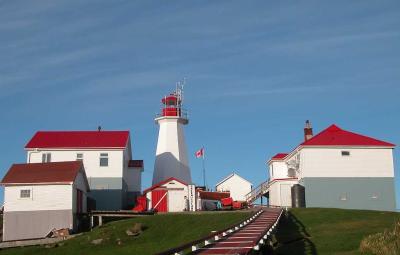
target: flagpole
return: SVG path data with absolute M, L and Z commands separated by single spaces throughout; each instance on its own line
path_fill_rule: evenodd
M 206 178 L 205 163 L 205 154 L 204 145 L 202 149 L 203 149 L 202 161 L 203 173 L 203 184 L 206 190 L 207 190 L 206 185 Z
M 205 162 L 204 157 L 203 155 L 202 159 L 203 173 L 203 184 L 206 190 L 206 182 L 205 177 L 206 179 L 205 174 L 205 164 L 204 160 Z

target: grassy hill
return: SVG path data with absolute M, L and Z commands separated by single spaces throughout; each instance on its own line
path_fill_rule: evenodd
M 157 215 L 148 217 L 124 220 L 109 223 L 92 231 L 65 242 L 59 247 L 52 248 L 38 247 L 17 248 L 0 251 L 0 255 L 21 255 L 52 254 L 56 255 L 73 254 L 97 255 L 120 254 L 135 254 L 146 255 L 165 250 L 202 237 L 207 235 L 213 230 L 218 230 L 239 222 L 249 216 L 249 212 L 207 212 L 198 214 L 177 214 Z M 278 228 L 274 250 L 267 253 L 288 255 L 305 254 L 360 254 L 359 249 L 360 241 L 368 235 L 393 227 L 394 223 L 400 220 L 400 214 L 391 212 L 309 208 L 307 209 L 292 209 L 282 220 Z M 146 227 L 143 233 L 137 237 L 126 236 L 128 235 L 124 232 L 134 224 L 140 222 Z M 91 242 L 102 238 L 102 243 L 96 245 Z
M 221 213 L 211 212 L 191 214 L 168 214 L 151 216 L 111 222 L 73 239 L 66 241 L 59 247 L 50 248 L 40 247 L 34 247 L 16 248 L 0 251 L 0 255 L 32 255 L 41 254 L 62 255 L 67 254 L 104 255 L 119 254 L 117 255 L 130 254 L 128 255 L 138 254 L 143 255 L 156 253 L 208 235 L 212 230 L 220 230 L 237 223 L 250 216 L 250 212 L 225 212 Z M 137 237 L 128 236 L 125 231 L 138 222 L 142 223 L 145 229 L 142 234 Z M 104 240 L 99 244 L 95 245 L 91 241 L 100 239 Z
M 393 212 L 363 211 L 359 210 L 326 209 L 311 208 L 305 209 L 291 209 L 288 216 L 283 218 L 277 232 L 276 237 L 278 244 L 274 251 L 274 254 L 344 254 L 360 254 L 359 249 L 360 242 L 365 236 L 382 231 L 393 227 L 395 222 L 400 221 L 400 214 Z

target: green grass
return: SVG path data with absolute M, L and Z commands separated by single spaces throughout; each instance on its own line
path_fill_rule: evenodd
M 64 242 L 62 246 L 54 248 L 35 247 L 17 248 L 0 251 L 0 255 L 4 254 L 11 255 L 23 255 L 50 254 L 54 255 L 75 254 L 95 255 L 118 254 L 138 254 L 143 255 L 156 253 L 208 235 L 213 230 L 221 230 L 248 217 L 250 213 L 242 212 L 228 212 L 222 213 L 209 212 L 198 214 L 168 214 L 111 222 L 73 239 Z M 287 216 L 283 216 L 275 236 L 277 242 L 272 254 L 286 254 L 290 255 L 303 254 L 360 254 L 359 249 L 360 241 L 367 236 L 393 227 L 394 223 L 400 220 L 400 214 L 391 212 L 309 208 L 307 209 L 292 209 Z M 133 238 L 126 235 L 125 231 L 136 222 L 142 223 L 146 228 L 139 237 Z M 105 241 L 99 245 L 92 245 L 91 241 L 101 238 Z M 116 244 L 118 239 L 122 241 L 121 245 Z
M 306 209 L 294 209 L 290 210 L 289 215 L 284 217 L 279 225 L 276 237 L 278 245 L 275 249 L 274 254 L 344 254 L 360 254 L 359 247 L 361 240 L 368 235 L 379 232 L 381 232 L 385 229 L 392 228 L 395 222 L 400 221 L 400 214 L 393 212 L 363 211 L 359 210 L 326 209 L 313 208 Z
M 66 254 L 83 254 L 87 255 L 126 254 L 132 255 L 137 254 L 143 255 L 152 254 L 181 245 L 190 241 L 198 239 L 207 235 L 214 230 L 222 230 L 249 217 L 250 212 L 225 212 L 221 213 L 213 212 L 208 213 L 190 214 L 165 214 L 111 222 L 73 239 L 64 242 L 62 246 L 53 248 L 37 247 L 14 248 L 0 251 L 1 255 L 5 254 L 10 255 L 19 255 L 24 254 L 28 255 L 43 254 L 59 255 Z M 142 234 L 135 238 L 126 235 L 125 231 L 136 222 L 142 223 L 146 228 Z M 104 241 L 99 245 L 94 245 L 90 241 L 102 238 Z M 118 239 L 122 241 L 121 245 L 116 244 Z

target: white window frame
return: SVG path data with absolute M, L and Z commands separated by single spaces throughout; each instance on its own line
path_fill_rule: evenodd
M 102 167 L 108 167 L 109 165 L 109 154 L 107 153 L 100 153 L 99 162 L 99 166 Z M 107 159 L 107 163 L 106 165 L 102 165 L 102 159 Z
M 351 152 L 346 150 L 342 150 L 341 152 L 341 156 L 344 157 L 350 157 L 351 156 Z
M 51 162 L 51 153 L 42 153 L 42 163 L 46 163 Z
M 271 180 L 274 179 L 274 167 L 272 163 L 271 166 Z
M 20 189 L 19 192 L 19 199 L 25 200 L 29 200 L 32 199 L 32 189 Z M 25 190 L 26 193 L 26 191 L 30 191 L 28 192 L 29 194 L 29 196 L 22 196 L 22 194 Z
M 372 193 L 370 197 L 372 200 L 379 200 L 379 194 L 377 193 Z
M 345 193 L 341 193 L 339 197 L 339 200 L 342 201 L 348 201 L 349 199 L 348 193 L 344 192 Z
M 84 154 L 82 153 L 76 153 L 76 161 L 83 161 L 84 159 Z

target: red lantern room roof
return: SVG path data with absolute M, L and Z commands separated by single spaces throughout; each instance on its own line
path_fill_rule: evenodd
M 173 118 L 179 119 L 182 123 L 186 124 L 188 123 L 187 114 L 186 110 L 182 108 L 183 98 L 183 86 L 182 84 L 178 84 L 175 91 L 166 96 L 161 99 L 162 105 L 161 111 L 160 113 L 156 115 L 156 122 L 160 118 L 168 117 L 172 119 Z
M 168 104 L 169 105 L 174 104 L 176 105 L 178 101 L 178 97 L 176 95 L 170 94 L 172 95 L 167 96 L 162 99 L 162 103 L 164 104 Z

